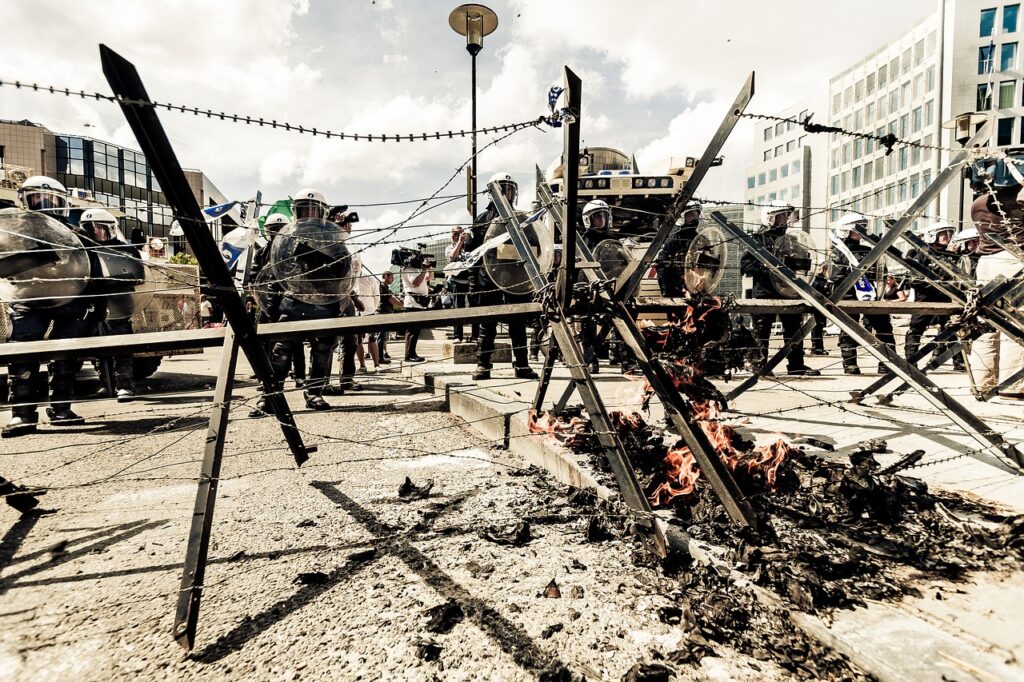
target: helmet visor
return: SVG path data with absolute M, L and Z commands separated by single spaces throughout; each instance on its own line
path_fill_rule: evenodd
M 98 242 L 102 243 L 110 241 L 115 237 L 115 227 L 112 223 L 90 221 L 82 223 L 82 225 L 92 239 Z
M 67 214 L 68 202 L 66 197 L 49 190 L 37 189 L 27 190 L 22 193 L 24 205 L 28 210 L 33 211 L 44 212 L 51 215 L 55 214 L 66 216 Z
M 320 202 L 305 199 L 293 202 L 292 210 L 295 218 L 298 221 L 310 219 L 322 220 L 326 218 L 327 206 Z
M 509 202 L 510 204 L 514 206 L 517 200 L 518 194 L 518 188 L 516 183 L 511 181 L 506 180 L 498 183 L 502 193 Z
M 607 209 L 600 209 L 593 212 L 588 215 L 588 224 L 585 226 L 589 229 L 600 230 L 607 230 L 611 225 L 611 211 Z

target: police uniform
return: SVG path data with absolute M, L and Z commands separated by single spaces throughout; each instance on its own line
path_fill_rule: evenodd
M 904 353 L 908 360 L 915 355 L 920 347 L 923 334 L 929 327 L 936 326 L 940 333 L 949 322 L 949 317 L 924 314 L 917 314 L 911 316 L 905 340 Z M 917 277 L 912 284 L 915 294 L 915 301 L 924 302 L 949 302 L 950 298 L 926 281 Z M 943 247 L 937 248 L 930 246 L 930 254 L 959 269 L 959 256 L 947 250 Z M 909 259 L 930 267 L 932 262 L 925 254 L 911 248 L 905 256 Z M 961 371 L 965 369 L 962 355 L 958 353 L 953 358 L 954 370 Z M 948 344 L 941 344 L 935 350 L 936 355 L 942 354 Z
M 886 314 L 876 314 L 872 315 L 852 315 L 857 322 L 862 319 L 880 341 L 895 351 L 895 343 L 891 318 Z M 852 265 L 840 248 L 833 248 L 830 257 L 830 280 L 833 288 L 848 277 L 853 270 Z M 844 371 L 848 373 L 859 372 L 858 363 L 858 346 L 855 340 L 844 332 L 840 330 L 839 343 Z M 858 262 L 863 262 L 863 256 L 871 251 L 870 247 L 858 240 L 847 238 L 842 242 Z M 856 300 L 856 289 L 852 289 L 844 295 L 844 300 Z M 885 371 L 884 365 L 879 364 L 879 372 Z

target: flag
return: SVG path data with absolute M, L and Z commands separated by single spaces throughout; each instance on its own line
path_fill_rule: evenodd
M 212 221 L 217 219 L 229 211 L 239 203 L 235 201 L 209 207 L 202 210 L 207 221 Z
M 255 243 L 256 230 L 251 226 L 242 225 L 235 228 L 230 231 L 224 236 L 221 246 L 221 253 L 229 270 L 234 269 L 245 250 Z

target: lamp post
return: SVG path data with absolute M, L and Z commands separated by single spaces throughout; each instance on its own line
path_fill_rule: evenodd
M 467 207 L 474 220 L 477 214 L 477 142 L 476 131 L 477 127 L 476 112 L 477 91 L 476 84 L 476 58 L 483 46 L 483 37 L 497 29 L 498 21 L 496 13 L 487 7 L 479 4 L 463 4 L 453 10 L 449 16 L 449 24 L 453 30 L 467 39 L 466 49 L 471 56 L 471 94 L 472 126 L 471 139 L 472 143 L 471 174 L 468 180 L 468 196 Z
M 974 133 L 975 127 L 989 119 L 988 115 L 978 112 L 965 112 L 950 120 L 942 123 L 942 128 L 952 130 L 955 140 L 963 147 Z M 958 231 L 964 230 L 964 178 L 962 178 L 958 187 Z

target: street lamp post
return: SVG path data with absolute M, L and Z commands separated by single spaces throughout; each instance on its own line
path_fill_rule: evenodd
M 483 45 L 483 37 L 490 34 L 497 28 L 498 20 L 496 13 L 487 7 L 479 4 L 463 4 L 453 10 L 449 16 L 449 23 L 452 29 L 467 39 L 467 50 L 471 56 L 471 98 L 472 124 L 471 141 L 472 145 L 471 174 L 468 180 L 468 198 L 467 207 L 474 220 L 477 214 L 477 140 L 476 131 L 477 127 L 476 110 L 477 97 L 476 78 L 476 58 Z
M 942 128 L 953 130 L 954 139 L 963 147 L 974 133 L 975 127 L 988 119 L 988 115 L 978 112 L 965 112 L 950 120 L 942 123 Z M 958 199 L 958 222 L 957 227 L 959 231 L 964 229 L 964 181 L 962 177 L 957 191 Z

